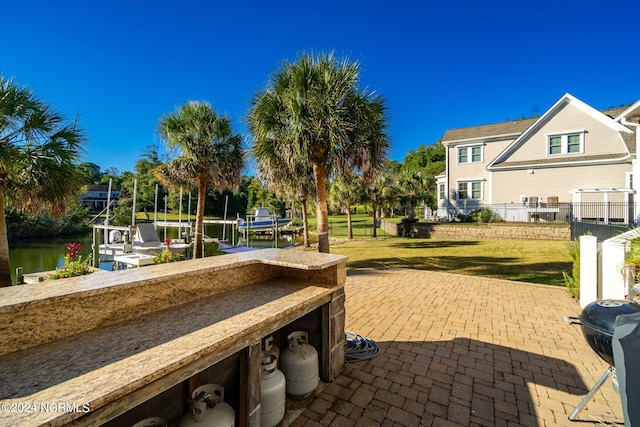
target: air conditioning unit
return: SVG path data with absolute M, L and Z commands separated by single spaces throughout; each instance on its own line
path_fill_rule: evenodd
M 522 203 L 526 203 L 528 201 L 528 197 L 525 195 L 520 195 L 520 199 Z

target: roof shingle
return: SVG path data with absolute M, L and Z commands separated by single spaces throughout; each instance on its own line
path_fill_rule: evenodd
M 447 130 L 442 140 L 444 142 L 458 141 L 473 138 L 479 138 L 513 134 L 519 134 L 523 132 L 537 120 L 537 118 L 530 119 L 518 120 L 492 124 L 469 127 Z

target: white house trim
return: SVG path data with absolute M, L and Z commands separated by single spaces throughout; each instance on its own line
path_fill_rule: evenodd
M 614 120 L 617 121 L 624 121 L 623 119 L 630 115 L 630 113 L 637 109 L 640 109 L 640 100 L 638 100 L 632 105 L 617 116 Z
M 492 171 L 488 171 L 487 190 L 488 196 L 487 194 L 488 203 L 491 204 L 493 203 L 493 173 Z
M 492 166 L 491 168 L 487 167 L 488 171 L 503 170 L 535 169 L 574 166 L 584 166 L 598 164 L 615 164 L 627 161 L 631 159 L 630 154 L 626 154 L 621 157 L 606 159 L 582 160 L 571 160 L 564 162 L 542 163 L 533 163 L 502 166 Z M 553 156 L 548 156 L 547 158 L 552 157 Z

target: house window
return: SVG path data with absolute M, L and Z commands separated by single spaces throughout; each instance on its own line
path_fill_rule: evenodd
M 562 149 L 561 141 L 561 137 L 559 136 L 551 136 L 553 137 L 549 137 L 549 154 L 561 154 L 561 147 Z
M 548 154 L 552 155 L 583 153 L 584 132 L 577 132 L 575 133 L 560 135 L 552 135 L 548 136 Z
M 444 200 L 445 198 L 445 185 L 443 184 L 439 184 L 438 187 L 438 199 L 440 200 Z
M 577 153 L 581 152 L 581 134 L 573 134 L 571 135 L 567 135 L 567 152 L 570 153 Z
M 474 162 L 481 162 L 482 160 L 482 151 L 481 146 L 473 146 L 475 147 L 471 147 L 472 156 L 471 157 L 471 161 Z
M 467 199 L 480 200 L 482 199 L 482 181 L 463 181 L 458 183 L 458 200 L 463 200 Z
M 468 152 L 467 147 L 461 147 L 459 148 L 458 149 L 458 163 L 467 163 L 468 161 Z
M 458 147 L 458 164 L 465 163 L 477 163 L 482 162 L 482 145 L 475 145 L 473 146 L 466 146 Z

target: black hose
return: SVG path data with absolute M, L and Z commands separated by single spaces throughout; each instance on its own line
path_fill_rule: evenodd
M 357 334 L 350 332 L 346 332 L 346 344 L 345 348 L 346 358 L 346 362 L 355 362 L 365 360 L 372 358 L 379 353 L 380 350 L 375 341 L 365 338 Z

